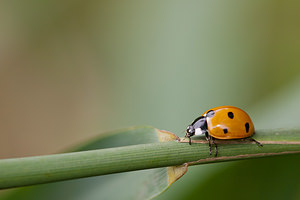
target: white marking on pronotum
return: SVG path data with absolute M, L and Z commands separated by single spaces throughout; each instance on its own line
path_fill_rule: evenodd
M 204 133 L 201 128 L 196 128 L 195 131 L 195 135 L 203 135 Z

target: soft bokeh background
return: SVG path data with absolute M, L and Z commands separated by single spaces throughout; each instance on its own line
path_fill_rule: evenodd
M 232 0 L 220 1 L 180 1 L 176 0 L 168 1 L 32 1 L 1 1 L 0 10 L 0 158 L 5 158 L 47 154 L 57 152 L 106 131 L 134 125 L 145 124 L 171 131 L 179 135 L 192 120 L 209 108 L 221 105 L 232 105 L 240 107 L 248 112 L 253 119 L 257 129 L 299 127 L 300 95 L 300 2 L 290 0 L 236 1 Z M 210 196 L 208 189 L 218 178 L 217 174 L 230 174 L 247 164 L 263 174 L 270 171 L 268 165 L 278 166 L 278 171 L 293 164 L 292 160 L 298 157 L 293 157 L 214 164 L 192 167 L 186 175 L 159 198 L 195 198 L 192 188 L 200 194 Z M 300 174 L 294 174 L 286 181 L 292 183 L 300 178 Z M 233 184 L 249 180 L 249 174 Z M 288 192 L 288 186 L 281 188 L 283 196 Z M 296 181 L 294 186 L 300 188 L 300 183 Z M 222 179 L 240 176 L 236 174 Z M 282 183 L 282 179 L 276 180 Z

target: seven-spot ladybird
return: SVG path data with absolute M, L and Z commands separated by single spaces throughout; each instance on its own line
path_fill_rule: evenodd
M 254 139 L 249 137 L 254 134 L 254 126 L 252 121 L 248 114 L 244 111 L 239 108 L 231 106 L 220 106 L 211 109 L 203 113 L 203 115 L 194 120 L 191 125 L 187 126 L 186 135 L 189 139 L 189 143 L 191 146 L 191 137 L 195 135 L 201 135 L 205 134 L 206 138 L 209 143 L 209 150 L 211 155 L 211 140 L 215 147 L 215 156 L 218 152 L 217 150 L 217 146 L 214 140 L 217 139 L 234 139 L 249 138 L 252 141 L 256 142 L 259 146 L 263 146 L 259 142 Z

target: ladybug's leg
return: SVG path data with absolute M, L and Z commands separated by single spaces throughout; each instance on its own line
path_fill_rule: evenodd
M 211 137 L 206 130 L 205 134 L 207 142 L 208 140 L 209 146 L 209 152 L 211 156 L 211 144 L 210 140 L 211 142 Z
M 263 147 L 263 145 L 259 142 L 256 140 L 252 138 L 247 138 L 250 140 L 256 143 L 258 146 Z
M 189 145 L 191 145 L 191 140 L 190 136 L 186 135 L 185 134 L 185 138 L 188 137 L 189 141 Z
M 208 141 L 209 145 L 209 152 L 211 156 L 211 144 L 210 140 L 211 142 L 210 136 L 207 136 L 206 139 Z
M 218 152 L 217 144 L 216 144 L 214 140 L 216 138 L 211 137 L 212 141 L 215 146 L 215 158 L 217 156 Z

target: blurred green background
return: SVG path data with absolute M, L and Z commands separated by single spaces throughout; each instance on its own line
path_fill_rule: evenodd
M 182 132 L 191 121 L 209 108 L 221 105 L 234 105 L 247 111 L 252 118 L 257 129 L 299 127 L 300 95 L 300 2 L 289 0 L 237 1 L 231 0 L 203 1 L 168 1 L 32 1 L 0 1 L 0 96 L 0 158 L 5 158 L 47 154 L 62 151 L 68 147 L 106 131 L 134 125 L 145 124 L 170 131 L 182 136 Z M 300 192 L 291 194 L 290 190 L 300 190 L 300 173 L 294 169 L 299 163 L 299 156 L 283 156 L 283 157 L 204 165 L 190 168 L 188 173 L 163 194 L 159 199 L 193 199 L 200 195 L 204 198 L 219 197 L 214 190 L 219 192 L 225 198 L 230 198 L 246 193 L 248 197 L 265 199 L 273 194 L 272 198 L 300 199 Z M 234 189 L 241 187 L 241 181 L 245 190 Z M 276 174 L 277 179 L 271 179 Z

